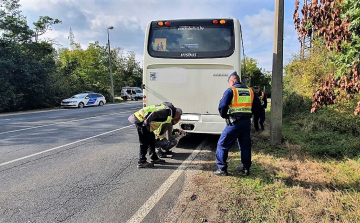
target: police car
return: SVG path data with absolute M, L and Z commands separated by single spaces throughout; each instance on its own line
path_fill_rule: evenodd
M 63 107 L 75 107 L 82 108 L 86 106 L 102 106 L 106 103 L 106 99 L 105 98 L 102 94 L 91 92 L 87 92 L 83 93 L 77 94 L 67 99 L 62 100 L 61 105 Z

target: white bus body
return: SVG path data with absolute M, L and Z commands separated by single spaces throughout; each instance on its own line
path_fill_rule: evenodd
M 148 24 L 145 36 L 143 70 L 144 97 L 143 102 L 143 106 L 155 104 L 159 104 L 163 102 L 170 102 L 183 110 L 183 115 L 178 125 L 183 129 L 190 133 L 221 134 L 226 124 L 225 120 L 220 117 L 218 110 L 218 104 L 225 90 L 230 87 L 227 81 L 228 76 L 235 70 L 240 75 L 241 68 L 241 30 L 239 21 L 236 19 L 194 19 L 192 20 L 173 20 L 153 21 Z M 163 22 L 163 26 L 158 26 L 159 22 Z M 221 20 L 225 21 L 225 24 L 220 24 Z

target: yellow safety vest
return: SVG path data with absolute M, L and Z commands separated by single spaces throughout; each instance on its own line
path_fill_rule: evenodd
M 162 130 L 163 124 L 168 123 L 172 122 L 171 121 L 170 119 L 170 122 L 163 122 L 155 131 L 154 129 L 155 138 L 161 140 L 165 138 L 166 136 L 166 134 L 165 133 L 161 135 L 160 134 Z
M 232 85 L 233 95 L 235 96 L 233 96 L 229 111 L 229 114 L 239 113 L 243 113 L 247 114 L 251 113 L 252 104 L 253 102 L 254 94 L 252 90 L 247 88 L 236 88 L 233 86 Z
M 263 105 L 265 104 L 264 97 L 264 92 L 260 92 L 262 93 L 260 97 L 259 95 L 259 98 L 262 106 Z
M 146 118 L 149 113 L 157 111 L 164 109 L 166 109 L 166 106 L 162 104 L 160 105 L 152 105 L 145 107 L 134 113 L 134 116 L 141 122 L 143 122 Z M 171 115 L 169 116 L 168 116 L 166 121 L 160 122 L 153 121 L 149 123 L 148 123 L 150 127 L 150 132 L 152 132 L 155 130 L 160 129 L 161 132 L 161 124 L 166 123 L 170 123 L 172 120 L 172 115 Z

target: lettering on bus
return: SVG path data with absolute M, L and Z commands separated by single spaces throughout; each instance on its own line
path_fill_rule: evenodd
M 214 73 L 213 76 L 228 76 L 228 74 L 224 73 Z
M 179 25 L 178 30 L 204 30 L 204 27 L 200 26 L 180 26 Z
M 183 57 L 197 57 L 197 53 L 181 53 L 180 56 Z

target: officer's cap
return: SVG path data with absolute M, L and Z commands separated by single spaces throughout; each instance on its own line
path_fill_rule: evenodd
M 228 77 L 228 83 L 229 81 L 231 77 L 231 76 L 235 75 L 238 76 L 237 72 L 235 71 L 231 73 Z

